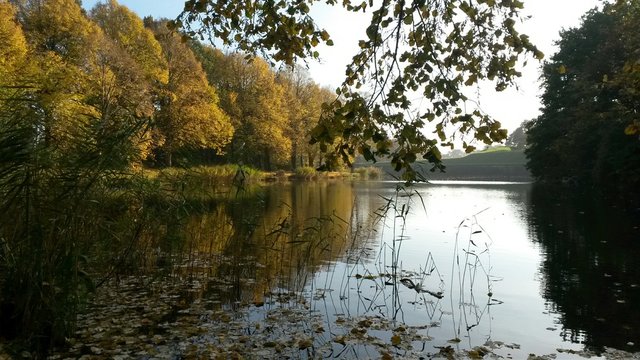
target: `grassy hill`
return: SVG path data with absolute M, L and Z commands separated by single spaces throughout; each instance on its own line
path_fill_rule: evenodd
M 483 152 L 474 153 L 461 158 L 443 160 L 447 170 L 443 173 L 438 171 L 434 172 L 429 171 L 431 167 L 427 162 L 418 162 L 415 168 L 420 170 L 425 177 L 430 180 L 456 180 L 479 181 L 532 181 L 529 171 L 526 168 L 526 158 L 522 150 L 514 150 L 498 148 Z M 397 174 L 393 169 L 389 161 L 386 160 L 377 162 L 374 166 L 381 167 L 385 174 Z

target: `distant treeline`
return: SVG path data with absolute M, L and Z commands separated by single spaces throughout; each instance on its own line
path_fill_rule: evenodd
M 98 4 L 87 13 L 76 0 L 29 0 L 25 1 L 0 2 L 0 118 L 3 126 L 30 132 L 33 146 L 46 146 L 49 159 L 54 163 L 69 162 L 87 152 L 109 154 L 109 161 L 114 168 L 145 163 L 152 166 L 172 166 L 177 162 L 214 163 L 231 162 L 242 163 L 266 170 L 294 168 L 300 166 L 319 166 L 322 156 L 317 146 L 310 146 L 306 135 L 319 117 L 322 103 L 335 99 L 334 93 L 315 84 L 301 68 L 276 71 L 260 58 L 246 59 L 242 54 L 225 54 L 169 30 L 165 20 L 143 19 L 113 0 Z
M 417 162 L 416 169 L 426 180 L 452 180 L 475 181 L 531 181 L 532 177 L 526 167 L 526 159 L 523 151 L 519 150 L 512 150 L 510 151 L 500 151 L 470 154 L 464 157 L 453 159 L 444 159 L 443 162 L 445 166 L 444 173 L 438 170 L 431 172 L 432 165 L 426 162 Z M 398 176 L 390 162 L 380 162 L 374 165 L 381 169 L 384 177 L 391 179 Z

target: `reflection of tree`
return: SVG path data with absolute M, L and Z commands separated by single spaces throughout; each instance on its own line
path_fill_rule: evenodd
M 354 210 L 355 194 L 350 183 L 336 182 L 306 182 L 290 184 L 278 184 L 266 187 L 260 194 L 231 198 L 203 214 L 194 214 L 189 218 L 183 231 L 188 243 L 189 253 L 194 255 L 189 264 L 206 259 L 204 273 L 210 280 L 215 292 L 228 301 L 261 302 L 264 294 L 274 290 L 289 292 L 302 290 L 321 266 L 337 259 L 344 254 L 352 239 L 351 221 Z
M 564 329 L 561 335 L 566 340 L 585 343 L 588 347 L 596 349 L 605 346 L 628 348 L 627 342 L 640 338 L 640 309 L 637 305 L 640 301 L 640 268 L 639 264 L 640 244 L 636 241 L 638 236 L 638 219 L 622 209 L 607 204 L 590 196 L 582 196 L 578 199 L 563 197 L 557 191 L 538 187 L 533 190 L 531 221 L 535 232 L 534 240 L 540 243 L 546 256 L 541 267 L 543 278 L 542 291 L 545 298 L 551 302 L 552 308 L 562 316 Z M 640 345 L 636 343 L 636 350 Z

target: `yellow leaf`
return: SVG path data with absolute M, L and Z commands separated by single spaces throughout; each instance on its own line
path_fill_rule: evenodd
M 391 337 L 391 341 L 392 345 L 396 346 L 400 344 L 401 343 L 401 339 L 399 335 L 394 335 Z
M 558 70 L 559 75 L 560 74 L 565 74 L 567 70 L 565 66 L 564 65 L 560 65 L 557 70 Z
M 631 124 L 625 128 L 625 134 L 628 135 L 634 135 L 638 133 L 640 129 L 638 125 L 636 124 Z
M 383 360 L 391 360 L 394 358 L 388 353 L 385 352 L 380 355 L 382 355 L 381 358 Z

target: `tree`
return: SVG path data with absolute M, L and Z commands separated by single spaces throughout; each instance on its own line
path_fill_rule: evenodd
M 22 64 L 27 53 L 27 46 L 23 31 L 15 18 L 15 9 L 11 4 L 2 2 L 0 6 L 0 81 L 4 82 L 13 78 L 13 75 Z
M 160 146 L 160 136 L 152 125 L 159 89 L 168 83 L 168 71 L 161 47 L 150 30 L 144 27 L 143 20 L 125 7 L 118 4 L 115 0 L 105 3 L 99 3 L 91 11 L 91 19 L 99 25 L 109 39 L 104 41 L 101 47 L 96 50 L 99 54 L 97 63 L 100 69 L 96 77 L 97 82 L 95 104 L 101 117 L 97 121 L 100 140 L 109 144 L 111 137 L 126 135 L 128 141 L 121 141 L 120 152 L 126 157 L 127 152 L 135 153 L 136 162 L 146 159 L 151 153 L 152 149 Z
M 194 54 L 186 44 L 181 41 L 180 37 L 167 29 L 165 20 L 154 22 L 150 19 L 146 22 L 152 29 L 163 50 L 164 55 L 168 65 L 168 83 L 163 89 L 158 103 L 159 107 L 156 120 L 156 124 L 164 139 L 162 149 L 168 166 L 172 166 L 172 154 L 181 147 L 206 148 L 222 151 L 232 138 L 234 130 L 227 115 L 218 106 L 218 97 L 214 88 L 209 85 L 206 75 Z
M 88 19 L 76 1 L 70 0 L 28 0 L 19 2 L 17 16 L 20 21 L 28 43 L 32 51 L 33 65 L 39 69 L 33 72 L 31 80 L 33 116 L 29 117 L 34 129 L 37 129 L 39 139 L 49 148 L 47 152 L 52 163 L 64 161 L 74 161 L 77 155 L 87 151 L 91 144 L 85 141 L 86 133 L 92 118 L 98 116 L 93 107 L 89 105 L 89 99 L 93 94 L 92 78 L 96 73 L 96 50 L 104 39 L 101 29 Z
M 513 149 L 520 150 L 524 149 L 526 145 L 527 141 L 527 137 L 526 130 L 528 121 L 524 121 L 509 135 L 506 141 L 506 145 Z
M 38 53 L 52 52 L 58 55 L 66 61 L 79 66 L 87 65 L 94 53 L 90 50 L 96 48 L 102 35 L 101 30 L 85 16 L 84 12 L 76 0 L 23 0 L 17 1 L 19 10 L 18 15 L 28 40 Z
M 347 161 L 357 151 L 368 160 L 391 153 L 392 161 L 397 170 L 406 169 L 405 179 L 416 178 L 412 166 L 419 155 L 441 168 L 441 156 L 437 145 L 453 146 L 446 136 L 447 127 L 453 127 L 456 132 L 487 144 L 505 139 L 507 134 L 500 124 L 469 104 L 470 111 L 464 110 L 468 101 L 464 88 L 485 80 L 494 82 L 497 90 L 503 90 L 519 76 L 516 65 L 523 54 L 530 53 L 540 60 L 544 56 L 530 41 L 515 29 L 523 3 L 517 0 L 500 1 L 488 0 L 426 0 L 409 2 L 404 0 L 383 0 L 373 12 L 366 38 L 359 41 L 360 50 L 347 68 L 345 81 L 338 90 L 341 97 L 325 108 L 321 123 L 312 132 L 313 142 L 318 142 L 323 150 L 331 148 Z M 315 2 L 254 0 L 242 2 L 228 2 L 209 0 L 190 0 L 185 2 L 184 12 L 170 25 L 184 29 L 186 35 L 221 39 L 224 44 L 234 44 L 241 50 L 251 53 L 260 52 L 271 60 L 291 65 L 299 58 L 320 56 L 313 48 L 322 42 L 328 45 L 332 43 L 328 33 L 318 28 L 308 13 Z M 355 4 L 347 0 L 342 3 L 346 11 L 362 11 L 373 4 L 365 2 Z M 420 94 L 431 102 L 426 106 L 415 106 L 411 99 Z M 436 136 L 424 134 L 423 130 L 428 123 L 434 124 Z M 389 136 L 396 138 L 398 149 L 390 150 Z M 474 150 L 472 143 L 465 141 L 463 147 L 469 152 Z M 331 5 L 336 5 L 336 1 L 327 1 Z
M 238 53 L 225 55 L 220 51 L 198 43 L 191 43 L 205 67 L 209 80 L 220 92 L 221 106 L 230 117 L 236 131 L 228 150 L 231 161 L 244 163 L 268 170 L 275 168 L 281 168 L 290 160 L 291 144 L 289 125 L 289 112 L 285 96 L 285 89 L 277 83 L 275 75 L 267 62 L 258 58 L 248 61 Z
M 314 166 L 316 158 L 319 158 L 319 146 L 309 144 L 311 131 L 317 124 L 321 116 L 323 104 L 329 104 L 334 100 L 335 94 L 333 91 L 319 87 L 309 76 L 308 72 L 302 66 L 297 66 L 283 71 L 279 71 L 277 75 L 277 81 L 284 88 L 289 117 L 289 132 L 288 136 L 291 140 L 292 145 L 291 160 L 291 167 L 294 169 L 299 166 Z
M 601 11 L 594 9 L 584 16 L 580 27 L 564 31 L 558 43 L 560 50 L 543 67 L 544 90 L 542 114 L 528 125 L 528 148 L 526 152 L 528 159 L 528 166 L 535 177 L 541 180 L 552 181 L 570 180 L 604 186 L 635 186 L 640 172 L 640 143 L 633 137 L 625 135 L 625 128 L 629 134 L 629 126 L 637 119 L 639 87 L 634 88 L 634 82 L 625 80 L 631 73 L 629 64 L 637 61 L 638 44 L 627 40 L 637 32 L 626 25 L 629 21 L 636 23 L 640 20 L 637 1 L 620 1 L 615 4 L 607 4 Z
M 107 36 L 114 40 L 135 60 L 135 64 L 141 69 L 147 79 L 159 84 L 166 84 L 168 80 L 168 73 L 167 64 L 162 52 L 162 48 L 155 38 L 152 31 L 144 27 L 144 23 L 137 15 L 127 8 L 119 4 L 114 0 L 110 0 L 109 2 L 99 3 L 91 10 L 91 17 L 103 30 Z

